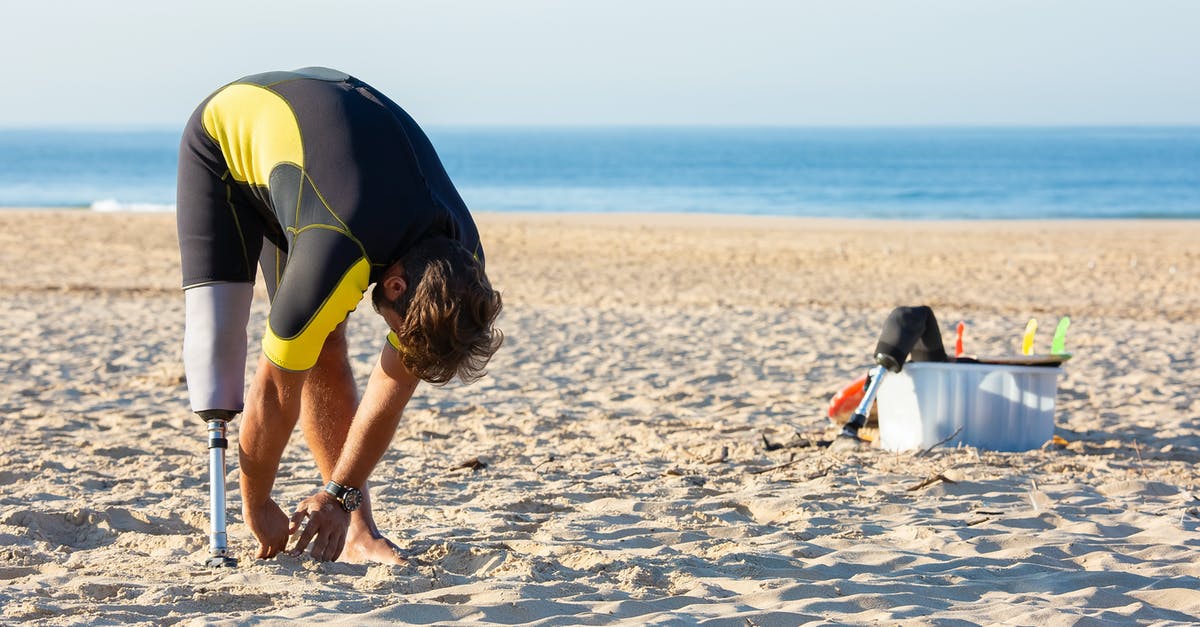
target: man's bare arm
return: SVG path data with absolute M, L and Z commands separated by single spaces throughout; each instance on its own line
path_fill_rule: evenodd
M 404 409 L 420 381 L 403 366 L 395 349 L 388 345 L 383 351 L 370 377 L 362 400 L 359 405 L 337 463 L 331 476 L 332 480 L 344 486 L 360 488 L 365 485 L 371 473 L 390 445 Z M 322 490 L 300 503 L 291 519 L 293 527 L 308 519 L 292 553 L 300 553 L 312 542 L 312 556 L 319 560 L 336 560 L 344 547 L 349 517 L 328 492 Z
M 243 500 L 256 505 L 269 499 L 282 454 L 298 419 L 301 399 L 301 390 L 307 373 L 283 371 L 264 357 L 260 361 L 255 378 L 248 395 L 240 437 L 240 470 L 245 479 L 242 484 Z
M 264 357 L 260 358 L 255 377 L 248 394 L 239 441 L 239 459 L 243 510 L 247 522 L 260 544 L 257 558 L 269 558 L 284 550 L 290 531 L 287 518 L 270 497 L 281 457 L 299 416 L 301 393 L 306 374 L 283 371 Z
M 402 365 L 397 350 L 387 345 L 381 353 L 379 361 L 373 370 L 340 456 L 331 478 L 343 485 L 359 487 L 365 484 L 376 465 L 389 448 L 404 409 L 421 381 Z

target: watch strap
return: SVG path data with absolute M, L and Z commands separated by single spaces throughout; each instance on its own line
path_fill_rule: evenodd
M 332 480 L 325 485 L 324 491 L 332 495 L 346 512 L 352 512 L 358 509 L 361 505 L 363 496 L 361 491 L 356 488 L 342 485 Z
M 349 488 L 331 480 L 324 486 L 324 491 L 330 494 L 340 501 L 345 495 Z

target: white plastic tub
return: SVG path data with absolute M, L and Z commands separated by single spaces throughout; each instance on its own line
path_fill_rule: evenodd
M 1060 368 L 956 363 L 923 362 L 906 364 L 901 373 L 887 373 L 881 385 L 877 396 L 881 447 L 894 452 L 926 448 L 944 440 L 947 447 L 960 443 L 995 451 L 1023 451 L 1039 448 L 1053 436 L 1055 399 Z M 947 441 L 960 428 L 958 435 Z

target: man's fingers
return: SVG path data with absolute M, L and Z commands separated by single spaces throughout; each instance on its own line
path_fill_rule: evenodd
M 312 532 L 308 531 L 308 527 L 312 526 L 312 522 L 311 513 L 307 506 L 307 501 L 300 504 L 289 519 L 289 525 L 284 550 L 286 550 L 286 542 L 301 529 L 305 518 L 309 518 L 309 524 L 304 526 L 305 532 L 297 541 L 296 546 L 288 553 L 295 555 L 302 553 L 307 544 L 312 539 Z
M 302 502 L 291 516 L 289 521 L 294 525 L 299 525 L 306 517 L 310 516 L 310 512 L 305 503 Z
M 289 535 L 281 535 L 269 548 L 270 557 L 275 557 L 280 553 L 285 551 L 287 547 L 287 543 L 289 539 Z
M 317 533 L 313 540 L 310 552 L 313 558 L 319 561 L 336 561 L 344 549 L 346 538 L 346 534 L 334 525 L 324 525 Z
M 329 543 L 329 540 L 326 533 L 322 533 L 317 535 L 312 545 L 311 554 L 313 558 L 319 561 L 329 561 L 326 555 Z
M 313 558 L 319 561 L 335 561 L 344 549 L 346 536 L 345 521 L 339 518 L 340 511 L 327 504 L 322 505 L 319 501 L 311 498 L 301 503 L 290 518 L 289 537 L 300 532 L 295 544 L 289 551 L 286 547 L 286 539 L 284 549 L 289 554 L 294 556 L 303 554 L 307 548 Z
M 303 552 L 318 530 L 318 526 L 313 519 L 310 519 L 303 529 L 297 542 L 291 551 L 295 555 L 299 555 Z
M 345 540 L 345 534 L 339 533 L 333 537 L 327 539 L 328 541 L 325 556 L 326 554 L 326 561 L 336 562 L 344 548 Z
M 293 513 L 289 520 L 290 520 L 288 531 L 288 535 L 290 536 L 296 533 L 305 517 L 309 516 L 309 512 L 302 509 L 300 509 Z
M 276 544 L 270 545 L 260 545 L 260 549 L 257 556 L 260 559 L 268 559 L 276 557 L 280 553 L 281 549 Z
M 335 544 L 335 549 L 329 561 L 336 561 L 340 556 L 344 549 L 345 545 L 346 538 L 346 534 L 342 533 L 337 538 Z

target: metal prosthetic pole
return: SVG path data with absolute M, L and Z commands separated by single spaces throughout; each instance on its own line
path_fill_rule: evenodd
M 236 567 L 237 559 L 229 556 L 226 526 L 226 491 L 225 487 L 226 467 L 225 457 L 228 444 L 226 437 L 226 428 L 237 412 L 229 410 L 204 410 L 196 413 L 207 423 L 208 437 L 210 481 L 210 557 L 203 563 L 210 567 Z

